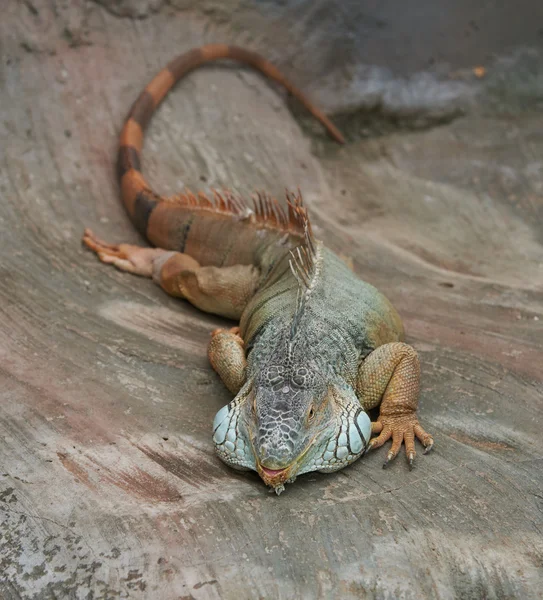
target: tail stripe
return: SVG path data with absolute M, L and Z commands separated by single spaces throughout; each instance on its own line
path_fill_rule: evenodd
M 197 48 L 177 57 L 168 64 L 167 67 L 176 81 L 182 77 L 185 74 L 199 65 L 205 60 L 203 52 L 201 48 Z
M 159 203 L 159 200 L 146 190 L 143 190 L 136 194 L 133 211 L 134 209 L 133 220 L 134 224 L 138 231 L 144 236 L 146 235 L 149 219 L 153 211 Z
M 122 146 L 119 148 L 117 168 L 117 174 L 120 182 L 127 171 L 131 170 L 141 172 L 140 153 L 132 146 Z
M 138 122 L 130 118 L 126 122 L 120 137 L 120 146 L 132 146 L 139 152 L 141 152 L 143 140 L 143 132 L 141 127 Z
M 140 192 L 145 191 L 152 194 L 142 174 L 138 171 L 134 169 L 130 169 L 122 176 L 121 185 L 122 196 L 127 210 L 133 220 L 135 217 L 135 205 L 137 196 Z
M 169 69 L 165 68 L 160 71 L 151 82 L 147 85 L 145 89 L 153 98 L 155 108 L 156 108 L 171 88 L 172 88 L 176 81 L 173 75 Z
M 155 107 L 155 102 L 153 96 L 146 90 L 144 90 L 133 105 L 129 114 L 129 118 L 139 124 L 141 129 L 144 130 L 147 126 L 153 114 Z

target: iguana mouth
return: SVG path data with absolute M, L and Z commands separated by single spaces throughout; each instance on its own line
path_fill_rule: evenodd
M 276 470 L 273 469 L 269 469 L 261 465 L 261 469 L 262 471 L 267 477 L 274 478 L 288 469 L 288 467 Z
M 284 484 L 289 478 L 291 472 L 293 468 L 293 464 L 281 469 L 270 469 L 263 466 L 260 463 L 257 467 L 259 474 L 263 480 L 265 484 L 271 486 L 275 489 L 279 487 L 282 489 Z
M 316 436 L 314 436 L 306 447 L 304 451 L 298 456 L 296 460 L 286 467 L 279 469 L 268 469 L 258 462 L 257 465 L 257 470 L 266 484 L 275 487 L 273 488 L 279 487 L 284 490 L 283 484 L 289 480 L 292 473 L 311 447 Z

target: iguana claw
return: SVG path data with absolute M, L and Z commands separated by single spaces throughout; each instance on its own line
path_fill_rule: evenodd
M 370 449 L 381 447 L 388 439 L 392 439 L 392 446 L 382 467 L 387 468 L 389 464 L 398 454 L 402 444 L 405 444 L 405 449 L 409 470 L 412 470 L 416 453 L 414 449 L 414 441 L 416 437 L 425 447 L 424 454 L 429 453 L 435 443 L 431 435 L 425 432 L 418 422 L 415 414 L 391 417 L 389 416 L 380 416 L 377 422 L 372 423 L 372 433 L 379 434 L 372 439 L 368 445 Z
M 383 469 L 386 469 L 391 461 L 395 459 L 394 458 L 398 455 L 391 451 L 388 454 L 386 459 L 384 463 L 383 464 Z

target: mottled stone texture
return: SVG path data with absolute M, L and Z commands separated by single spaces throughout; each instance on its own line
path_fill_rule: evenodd
M 402 2 L 287 2 L 8 0 L 0 20 L 0 590 L 1 598 L 539 598 L 543 587 L 543 385 L 543 70 L 540 56 L 542 3 L 418 2 L 416 10 Z M 390 296 L 404 318 L 409 340 L 419 351 L 422 367 L 421 422 L 436 438 L 435 454 L 419 458 L 412 473 L 402 459 L 383 472 L 384 452 L 375 453 L 336 475 L 304 475 L 279 498 L 269 494 L 255 474 L 235 474 L 214 457 L 210 431 L 213 415 L 230 397 L 208 365 L 206 351 L 210 331 L 227 323 L 166 296 L 151 283 L 103 266 L 79 244 L 85 225 L 111 241 L 138 241 L 119 201 L 115 175 L 116 136 L 130 106 L 148 79 L 177 53 L 207 41 L 241 43 L 270 56 L 317 101 L 336 111 L 350 143 L 339 149 L 274 87 L 248 70 L 215 65 L 192 74 L 169 96 L 151 124 L 144 149 L 143 170 L 159 192 L 224 185 L 246 192 L 259 187 L 280 194 L 284 186 L 301 187 L 322 240 L 353 261 L 355 270 Z

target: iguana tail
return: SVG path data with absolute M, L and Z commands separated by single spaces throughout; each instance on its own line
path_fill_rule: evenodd
M 137 229 L 153 244 L 159 247 L 188 253 L 202 264 L 250 264 L 259 229 L 266 229 L 303 236 L 303 225 L 295 208 L 301 205 L 301 199 L 291 198 L 291 207 L 288 212 L 283 211 L 276 202 L 266 197 L 261 197 L 254 208 L 250 208 L 240 199 L 226 192 L 217 194 L 211 199 L 204 194 L 183 193 L 171 198 L 163 198 L 152 190 L 141 173 L 141 154 L 144 131 L 157 107 L 171 88 L 187 73 L 204 63 L 224 58 L 231 59 L 247 64 L 283 85 L 294 96 L 321 122 L 336 141 L 344 143 L 343 136 L 324 114 L 319 110 L 271 64 L 257 54 L 238 47 L 225 45 L 207 45 L 184 53 L 172 61 L 148 84 L 132 107 L 121 133 L 118 157 L 118 172 L 124 204 Z M 217 240 L 222 240 L 221 246 L 228 247 L 228 257 L 217 247 Z M 242 243 L 231 242 L 239 235 L 243 237 Z M 247 232 L 247 224 L 252 225 L 253 232 Z M 233 246 L 239 247 L 232 253 Z M 256 238 L 251 241 L 247 236 Z

